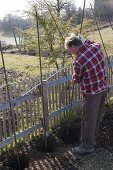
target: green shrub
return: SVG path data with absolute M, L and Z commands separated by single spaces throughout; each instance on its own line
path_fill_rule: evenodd
M 73 124 L 75 122 L 79 122 L 81 119 L 81 112 L 79 111 L 72 110 L 69 114 L 69 116 L 61 119 L 60 124 L 61 126 L 65 126 Z

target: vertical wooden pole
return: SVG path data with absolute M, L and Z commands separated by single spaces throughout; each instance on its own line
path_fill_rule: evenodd
M 34 5 L 35 14 L 36 20 L 37 35 L 38 41 L 38 48 L 39 56 L 40 70 L 40 81 L 42 86 L 41 90 L 42 96 L 42 103 L 43 111 L 45 106 L 44 105 L 44 100 L 43 102 L 44 96 L 43 98 L 44 91 L 43 93 L 43 88 L 42 75 L 43 77 L 42 70 L 42 64 L 41 53 L 40 38 L 39 23 L 39 17 L 37 11 L 37 7 Z M 44 130 L 44 135 L 45 149 L 47 152 L 47 141 L 46 128 L 45 123 L 46 125 L 45 121 L 45 117 L 43 117 L 44 128 L 43 126 Z
M 81 25 L 80 30 L 80 35 L 82 33 L 83 23 L 84 16 L 85 6 L 86 0 L 84 0 L 83 10 L 82 15 Z

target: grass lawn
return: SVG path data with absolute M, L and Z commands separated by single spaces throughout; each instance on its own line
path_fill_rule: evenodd
M 108 56 L 113 55 L 113 29 L 112 31 L 111 27 L 107 28 L 105 28 L 101 30 L 100 29 L 101 36 L 102 34 L 103 41 L 105 45 Z M 94 33 L 89 35 L 89 39 L 96 41 L 94 42 L 98 42 L 102 45 L 103 53 L 104 51 L 104 50 L 100 36 L 98 31 L 94 31 L 96 32 L 92 32 Z
M 40 69 L 39 58 L 36 56 L 21 55 L 11 54 L 4 54 L 4 58 L 5 64 L 7 70 L 13 70 L 19 72 L 23 72 L 31 76 L 32 77 L 36 75 L 40 75 Z M 55 64 L 50 65 L 49 63 L 49 59 L 45 58 L 42 57 L 42 71 L 44 75 L 47 71 L 48 72 L 55 70 L 56 68 Z M 58 59 L 57 61 L 59 66 L 60 68 L 61 66 L 62 59 Z M 0 67 L 2 67 L 2 60 L 0 56 Z

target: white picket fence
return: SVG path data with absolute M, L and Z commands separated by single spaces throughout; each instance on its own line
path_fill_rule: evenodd
M 25 141 L 29 139 L 33 136 L 38 135 L 43 131 L 44 127 L 46 127 L 46 133 L 48 133 L 49 129 L 54 126 L 59 124 L 60 120 L 63 118 L 68 117 L 70 113 L 70 109 L 80 106 L 82 102 L 82 98 L 80 92 L 80 88 L 78 84 L 75 84 L 72 90 L 72 77 L 71 79 L 72 71 L 72 67 L 67 67 L 60 70 L 49 77 L 47 75 L 41 85 L 39 78 L 32 79 L 28 79 L 25 81 L 20 81 L 10 84 L 9 83 L 9 88 L 11 103 L 11 112 L 10 107 L 7 95 L 6 86 L 0 87 L 0 150 L 8 145 L 13 144 L 15 139 L 14 132 L 15 132 L 17 141 L 21 139 Z M 113 77 L 111 69 L 113 62 L 112 63 L 113 58 L 109 56 L 111 66 L 107 65 L 107 71 L 109 76 L 109 80 L 111 87 L 111 91 L 110 93 L 112 97 L 113 81 Z

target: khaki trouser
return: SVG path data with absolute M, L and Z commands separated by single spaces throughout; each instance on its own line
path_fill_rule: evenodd
M 81 131 L 82 145 L 85 147 L 91 147 L 95 144 L 98 133 L 100 123 L 103 117 L 104 111 L 104 109 L 105 99 L 107 95 L 107 91 L 104 91 L 98 94 L 93 95 L 91 94 L 87 94 L 84 98 L 83 110 L 81 122 Z

